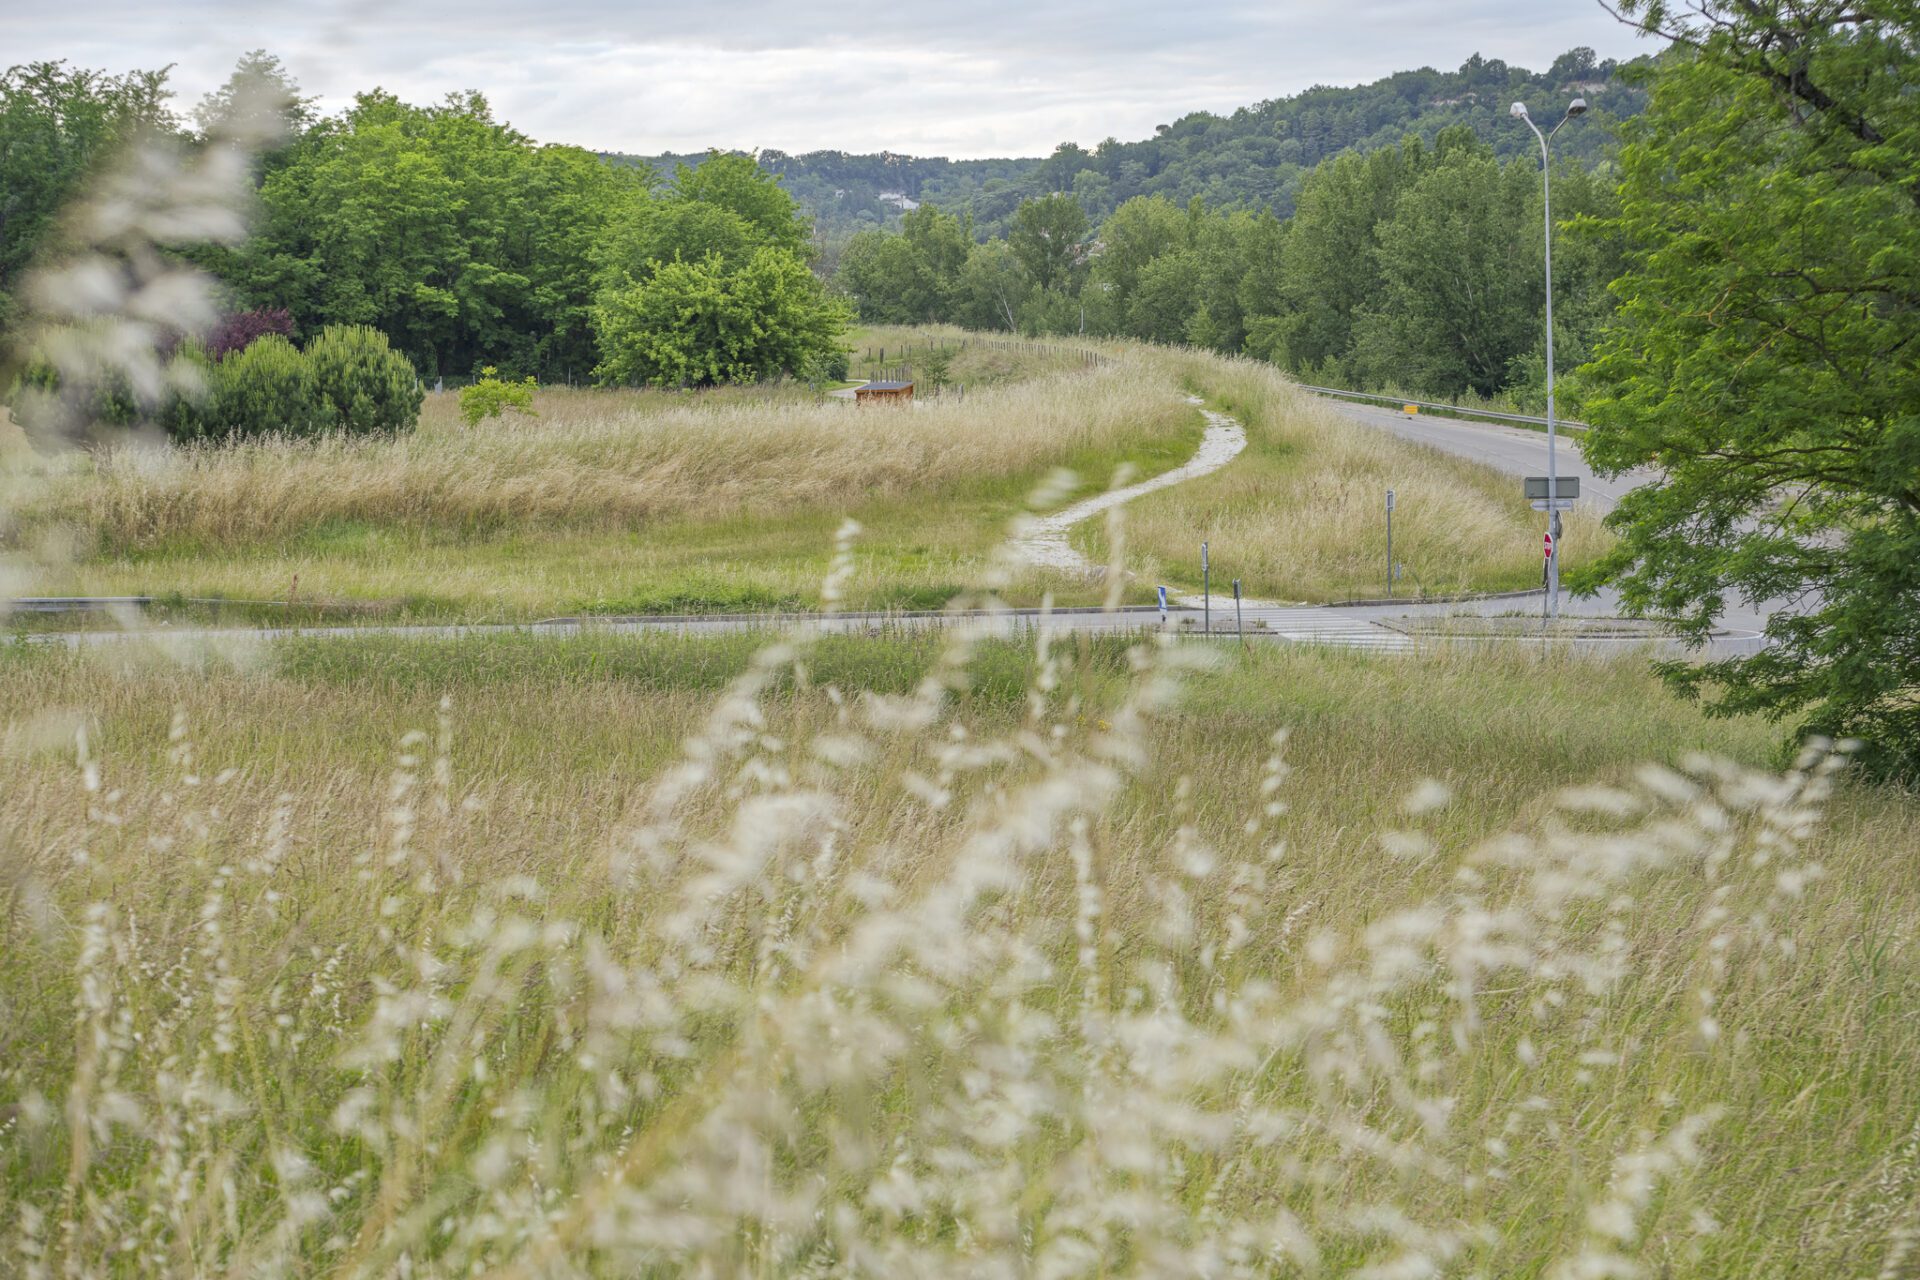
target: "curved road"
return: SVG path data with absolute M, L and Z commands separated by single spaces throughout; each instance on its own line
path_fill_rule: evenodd
M 1543 431 L 1422 414 L 1410 415 L 1394 409 L 1320 397 L 1320 404 L 1344 417 L 1391 434 L 1403 440 L 1476 461 L 1516 477 L 1547 475 L 1547 437 Z M 1556 452 L 1560 476 L 1578 475 L 1581 480 L 1581 502 L 1608 511 L 1628 492 L 1643 485 L 1662 483 L 1662 474 L 1654 468 L 1637 469 L 1612 478 L 1594 477 L 1579 450 L 1579 434 L 1562 432 Z M 1715 657 L 1753 651 L 1760 647 L 1758 640 L 1741 633 L 1759 633 L 1781 602 L 1754 603 L 1728 600 L 1720 624 L 1730 635 L 1716 639 L 1710 647 Z M 1619 594 L 1608 589 L 1592 597 L 1562 596 L 1562 614 L 1578 616 L 1619 616 Z M 1412 612 L 1459 610 L 1459 606 L 1422 606 Z M 1523 501 L 1516 483 L 1515 502 Z

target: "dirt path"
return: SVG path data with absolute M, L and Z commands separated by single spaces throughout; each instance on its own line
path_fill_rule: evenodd
M 1245 429 L 1230 416 L 1202 408 L 1208 424 L 1197 451 L 1187 463 L 1142 482 L 1091 497 L 1038 520 L 1026 534 L 1014 541 L 1014 549 L 1021 558 L 1037 566 L 1091 574 L 1096 567 L 1067 541 L 1068 530 L 1075 525 L 1143 495 L 1218 471 L 1246 448 Z M 1200 405 L 1199 399 L 1190 398 L 1191 404 Z

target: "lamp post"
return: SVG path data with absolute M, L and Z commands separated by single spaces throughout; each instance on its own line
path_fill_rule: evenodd
M 1557 439 L 1554 386 L 1555 368 L 1553 348 L 1550 181 L 1550 141 L 1566 123 L 1588 110 L 1584 99 L 1575 98 L 1570 104 L 1564 117 L 1550 132 L 1543 133 L 1531 119 L 1524 103 L 1515 101 L 1510 108 L 1511 115 L 1527 124 L 1539 140 L 1542 157 L 1543 201 L 1545 236 L 1546 312 L 1546 362 L 1549 530 L 1553 536 L 1553 553 L 1548 562 L 1548 611 L 1550 618 L 1558 615 L 1560 545 L 1562 528 L 1558 506 L 1559 494 L 1556 447 Z

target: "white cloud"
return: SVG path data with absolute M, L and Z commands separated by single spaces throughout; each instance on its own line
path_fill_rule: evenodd
M 1588 43 L 1605 55 L 1628 57 L 1646 48 L 1590 0 L 1463 0 L 1445 6 L 1411 0 L 1293 0 L 1255 5 L 1234 0 L 1116 0 L 836 3 L 819 0 L 738 0 L 725 4 L 561 0 L 535 7 L 498 0 L 420 4 L 317 0 L 299 9 L 230 0 L 156 6 L 127 0 L 60 6 L 39 0 L 0 0 L 0 44 L 9 62 L 57 58 L 116 70 L 175 63 L 174 83 L 188 103 L 221 81 L 241 52 L 260 46 L 277 53 L 328 109 L 377 84 L 415 102 L 479 88 L 505 118 L 536 138 L 639 153 L 723 147 L 823 148 L 959 156 L 1046 154 L 1062 140 L 1136 139 L 1192 109 L 1224 111 L 1319 84 L 1353 84 L 1422 65 L 1453 68 L 1474 52 L 1537 69 L 1571 46 Z

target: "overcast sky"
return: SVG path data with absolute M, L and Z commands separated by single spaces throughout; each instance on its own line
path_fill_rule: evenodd
M 1352 85 L 1423 65 L 1452 70 L 1475 52 L 1539 71 L 1570 46 L 1591 45 L 1603 56 L 1630 57 L 1649 48 L 1592 0 L 950 0 L 872 0 L 858 5 L 824 0 L 627 0 L 473 0 L 422 4 L 396 0 L 0 0 L 0 63 L 53 59 L 116 70 L 172 64 L 184 106 L 223 80 L 239 53 L 261 46 L 277 54 L 327 110 L 376 84 L 415 102 L 470 88 L 484 91 L 499 115 L 538 139 L 637 153 L 727 148 L 882 150 L 963 157 L 1048 154 L 1063 139 L 1092 146 L 1108 135 L 1134 141 L 1189 110 L 1225 111 L 1320 84 Z

